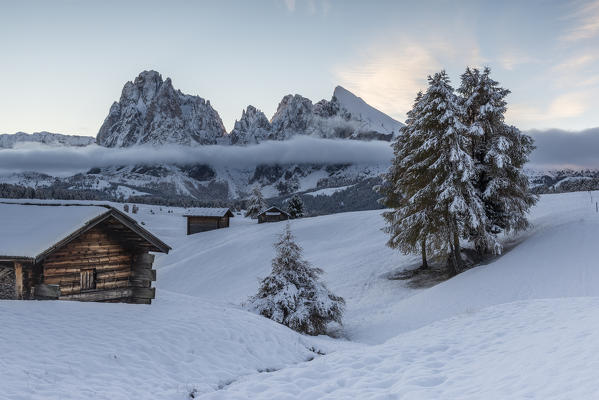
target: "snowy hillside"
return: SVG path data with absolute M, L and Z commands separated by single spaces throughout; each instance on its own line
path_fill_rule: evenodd
M 87 146 L 95 143 L 95 138 L 88 136 L 65 135 L 61 134 L 47 132 L 37 132 L 30 134 L 22 132 L 18 132 L 14 134 L 0 134 L 0 149 L 14 148 L 16 144 L 37 143 L 48 145 L 77 146 Z
M 537 398 L 550 399 L 593 398 L 598 389 L 599 312 L 599 271 L 596 267 L 596 239 L 599 235 L 599 215 L 594 211 L 599 192 L 544 195 L 531 214 L 532 229 L 521 236 L 505 239 L 508 251 L 490 264 L 477 267 L 429 289 L 410 289 L 404 281 L 387 279 L 393 272 L 418 265 L 418 257 L 403 256 L 386 248 L 380 211 L 353 212 L 298 220 L 290 224 L 309 261 L 325 271 L 323 278 L 332 291 L 346 298 L 345 327 L 336 333 L 346 339 L 308 338 L 240 309 L 238 304 L 257 291 L 258 281 L 269 272 L 273 241 L 285 223 L 259 224 L 236 215 L 230 228 L 186 236 L 183 214 L 194 210 L 143 205 L 135 217 L 174 249 L 168 255 L 157 255 L 157 303 L 147 306 L 53 302 L 0 302 L 0 319 L 10 322 L 0 327 L 0 352 L 6 362 L 0 364 L 2 387 L 9 398 L 74 399 L 84 397 L 106 399 L 137 397 L 167 399 L 203 398 L 211 399 L 398 398 L 424 399 Z M 17 334 L 26 326 L 31 335 Z

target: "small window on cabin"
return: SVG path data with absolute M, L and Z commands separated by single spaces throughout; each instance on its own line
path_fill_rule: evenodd
M 94 269 L 85 269 L 80 271 L 80 280 L 81 290 L 88 290 L 95 289 L 96 287 L 96 270 Z

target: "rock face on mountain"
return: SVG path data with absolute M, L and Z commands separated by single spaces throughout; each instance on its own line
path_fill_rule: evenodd
M 22 132 L 18 132 L 14 134 L 0 134 L 0 148 L 13 148 L 18 143 L 39 143 L 48 145 L 67 146 L 73 146 L 82 147 L 95 143 L 95 138 L 88 136 L 65 135 L 56 133 L 44 132 L 37 132 L 30 134 Z
M 390 140 L 400 131 L 401 123 L 370 106 L 360 98 L 340 86 L 336 87 L 331 100 L 322 100 L 314 104 L 309 99 L 297 94 L 284 96 L 270 122 L 263 112 L 250 105 L 243 112 L 230 134 L 226 134 L 224 126 L 217 112 L 211 107 L 210 102 L 196 96 L 187 95 L 173 88 L 170 78 L 163 80 L 160 74 L 154 71 L 144 71 L 133 81 L 125 84 L 119 101 L 114 103 L 97 136 L 97 144 L 107 147 L 127 147 L 140 144 L 162 145 L 167 144 L 189 145 L 222 144 L 244 145 L 255 144 L 268 140 L 286 140 L 298 135 L 306 135 L 324 138 L 344 138 L 364 140 Z
M 241 119 L 235 122 L 234 128 L 229 135 L 230 143 L 243 145 L 250 144 L 256 144 L 264 140 L 268 140 L 271 134 L 271 124 L 263 112 L 250 105 L 242 113 Z
M 214 144 L 226 134 L 222 121 L 217 112 L 211 107 L 210 102 L 196 96 L 187 95 L 173 88 L 170 78 L 163 80 L 160 74 L 155 71 L 144 71 L 132 82 L 127 82 L 124 87 L 119 101 L 111 106 L 109 114 L 98 132 L 97 139 L 98 144 L 107 147 L 126 147 L 139 144 L 152 144 L 156 145 L 167 144 L 191 145 L 200 144 Z
M 367 140 L 391 140 L 399 131 L 403 124 L 370 106 L 361 99 L 338 85 L 331 100 L 322 100 L 314 104 L 308 99 L 298 94 L 284 96 L 279 105 L 269 124 L 264 114 L 252 107 L 243 112 L 241 120 L 236 121 L 235 127 L 230 136 L 230 144 L 250 144 L 259 143 L 265 140 L 285 140 L 298 135 L 307 135 L 325 138 L 345 138 Z
M 283 98 L 279 104 L 277 110 L 271 119 L 272 131 L 271 138 L 277 140 L 283 140 L 299 134 L 311 134 L 312 122 L 314 117 L 313 112 L 313 106 L 311 101 L 307 98 L 297 95 L 288 95 Z

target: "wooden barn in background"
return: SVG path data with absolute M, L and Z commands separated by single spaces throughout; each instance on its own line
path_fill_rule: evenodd
M 150 304 L 156 293 L 151 283 L 156 280 L 156 272 L 152 267 L 154 256 L 148 252 L 168 253 L 170 247 L 142 227 L 132 218 L 109 206 L 29 204 L 2 203 L 0 209 L 0 298 L 9 298 L 22 299 L 49 299 L 137 303 Z
M 289 219 L 289 214 L 277 207 L 273 206 L 261 212 L 258 216 L 258 223 L 273 222 L 283 221 Z
M 187 235 L 194 234 L 200 232 L 229 227 L 230 223 L 229 219 L 234 216 L 234 215 L 229 208 L 195 208 L 191 214 L 184 215 L 187 219 Z

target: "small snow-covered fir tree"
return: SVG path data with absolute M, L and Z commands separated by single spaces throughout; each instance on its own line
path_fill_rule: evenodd
M 475 174 L 472 179 L 473 183 L 484 205 L 486 223 L 470 234 L 479 253 L 502 251 L 495 236 L 500 232 L 518 231 L 528 227 L 526 212 L 536 201 L 536 197 L 529 191 L 527 178 L 523 171 L 523 166 L 534 148 L 532 139 L 513 126 L 505 124 L 504 119 L 507 103 L 504 98 L 511 92 L 499 86 L 498 82 L 490 78 L 490 70 L 487 66 L 482 72 L 475 68 L 467 68 L 461 79 L 461 85 L 458 91 L 463 109 L 463 122 L 467 125 L 471 143 L 471 153 L 475 167 Z
M 288 202 L 287 211 L 292 219 L 301 218 L 304 216 L 304 204 L 302 200 L 298 195 L 294 195 Z
M 323 271 L 310 265 L 302 256 L 302 248 L 296 243 L 288 223 L 285 230 L 275 245 L 276 255 L 272 262 L 272 273 L 261 282 L 258 293 L 249 299 L 248 304 L 252 309 L 264 316 L 299 332 L 311 335 L 325 334 L 328 323 L 332 321 L 341 323 L 345 302 L 342 298 L 331 293 L 319 278 Z
M 255 185 L 252 190 L 252 192 L 248 201 L 247 210 L 245 216 L 253 219 L 257 218 L 258 214 L 268 207 L 267 203 L 265 201 L 259 186 Z

